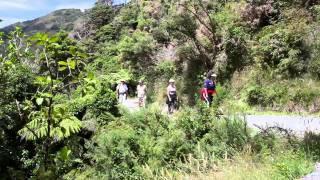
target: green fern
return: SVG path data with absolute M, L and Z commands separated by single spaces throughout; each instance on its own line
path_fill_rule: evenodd
M 75 133 L 77 133 L 81 130 L 82 124 L 82 123 L 79 119 L 72 115 L 71 115 L 64 111 L 64 109 L 62 105 L 56 105 L 53 109 L 53 116 L 50 128 L 51 129 L 50 133 L 50 137 L 55 139 L 57 141 L 61 140 L 70 136 Z M 35 112 L 30 115 L 30 116 L 32 120 L 22 129 L 18 133 L 24 138 L 28 140 L 35 140 L 43 138 L 47 136 L 48 130 L 47 113 L 47 109 L 43 110 L 44 108 L 40 111 Z

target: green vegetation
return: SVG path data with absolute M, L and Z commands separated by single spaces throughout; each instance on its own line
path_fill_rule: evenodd
M 204 1 L 200 0 L 182 1 L 169 0 L 133 1 L 125 5 L 113 7 L 109 5 L 109 1 L 98 1 L 94 7 L 85 13 L 63 10 L 53 13 L 54 18 L 50 16 L 34 21 L 49 20 L 43 23 L 44 29 L 35 27 L 31 32 L 25 25 L 0 34 L 0 90 L 0 176 L 5 179 L 217 179 L 297 179 L 311 172 L 314 164 L 319 158 L 319 135 L 307 132 L 302 139 L 290 134 L 283 135 L 283 130 L 268 130 L 256 132 L 249 128 L 244 120 L 231 114 L 251 112 L 294 113 L 316 114 L 320 112 L 320 46 L 319 34 L 320 6 L 317 1 L 271 1 L 267 0 L 253 1 Z M 144 79 L 148 87 L 148 107 L 132 113 L 118 105 L 114 89 L 120 78 L 128 82 L 132 95 L 138 80 Z M 207 108 L 199 99 L 199 90 L 205 75 L 209 70 L 218 74 L 217 95 L 211 108 Z M 169 78 L 175 78 L 181 105 L 180 111 L 169 117 L 163 111 L 162 107 L 165 100 L 165 89 Z M 65 17 L 65 28 L 58 28 L 49 21 L 61 17 Z M 232 115 L 222 117 L 221 113 Z
M 166 115 L 162 115 L 157 108 L 151 108 L 143 111 L 132 113 L 126 113 L 119 119 L 112 122 L 98 130 L 93 138 L 93 142 L 88 144 L 89 150 L 87 155 L 91 160 L 91 164 L 83 164 L 81 168 L 70 172 L 63 177 L 72 180 L 76 174 L 77 179 L 95 179 L 99 178 L 108 179 L 120 179 L 124 178 L 137 179 L 145 178 L 146 179 L 161 178 L 204 177 L 217 178 L 221 176 L 226 179 L 227 177 L 243 179 L 246 175 L 252 179 L 259 177 L 266 179 L 272 177 L 276 179 L 292 179 L 297 178 L 311 171 L 313 166 L 311 157 L 306 154 L 303 143 L 299 141 L 289 143 L 286 139 L 273 133 L 269 134 L 253 134 L 248 128 L 244 122 L 238 119 L 219 119 L 210 116 L 210 112 L 201 108 L 197 110 L 193 109 L 187 109 L 181 112 L 171 121 Z M 244 172 L 237 174 L 239 170 L 235 170 L 233 166 L 238 166 L 239 163 L 240 168 L 249 168 L 244 166 L 249 166 L 254 168 L 253 174 Z M 262 171 L 267 171 L 268 173 L 258 174 Z M 243 159 L 243 154 L 249 159 Z M 287 150 L 292 148 L 296 150 Z

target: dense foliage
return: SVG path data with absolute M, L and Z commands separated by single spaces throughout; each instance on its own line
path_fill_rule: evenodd
M 284 137 L 277 131 L 256 132 L 247 127 L 247 123 L 237 116 L 221 117 L 221 112 L 233 113 L 245 110 L 320 113 L 320 45 L 319 34 L 320 6 L 318 1 L 274 1 L 268 0 L 250 1 L 192 0 L 188 1 L 172 0 L 159 0 L 147 1 L 133 0 L 124 5 L 111 7 L 110 1 L 98 1 L 94 7 L 86 12 L 83 25 L 71 33 L 76 38 L 71 39 L 68 33 L 61 31 L 55 34 L 37 33 L 27 37 L 20 27 L 7 34 L 0 34 L 0 90 L 0 177 L 6 179 L 140 179 L 198 177 L 202 174 L 206 177 L 217 172 L 225 173 L 224 178 L 228 179 L 228 168 L 234 169 L 232 162 L 238 163 L 243 155 L 249 155 L 253 171 L 260 168 L 269 173 L 263 173 L 255 179 L 296 179 L 311 171 L 312 162 L 319 159 L 319 136 L 308 132 L 302 140 L 289 136 Z M 128 82 L 130 94 L 134 94 L 134 87 L 139 79 L 144 79 L 148 87 L 148 108 L 133 112 L 118 106 L 115 87 L 120 78 Z M 207 108 L 200 102 L 198 92 L 201 87 L 204 76 L 210 70 L 218 75 L 217 95 L 211 108 Z M 166 84 L 169 78 L 175 78 L 182 107 L 179 112 L 169 117 L 162 110 Z

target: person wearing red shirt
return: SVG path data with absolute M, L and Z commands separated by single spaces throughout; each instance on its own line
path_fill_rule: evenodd
M 213 95 L 216 94 L 216 84 L 215 80 L 217 76 L 216 74 L 208 74 L 208 75 L 204 82 L 204 87 L 201 91 L 202 98 L 205 100 L 208 106 L 211 106 L 213 99 Z

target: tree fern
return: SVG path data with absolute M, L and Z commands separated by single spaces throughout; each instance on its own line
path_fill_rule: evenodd
M 81 130 L 82 124 L 80 120 L 64 111 L 61 105 L 56 105 L 53 109 L 53 116 L 50 128 L 51 129 L 50 133 L 50 137 L 53 138 L 58 141 L 59 140 L 69 137 L 71 134 L 79 132 Z M 32 120 L 22 129 L 18 133 L 24 138 L 28 140 L 35 140 L 40 139 L 46 137 L 46 136 L 48 132 L 48 125 L 47 118 L 46 116 L 48 112 L 41 110 L 43 111 L 40 111 L 34 112 L 30 115 Z

